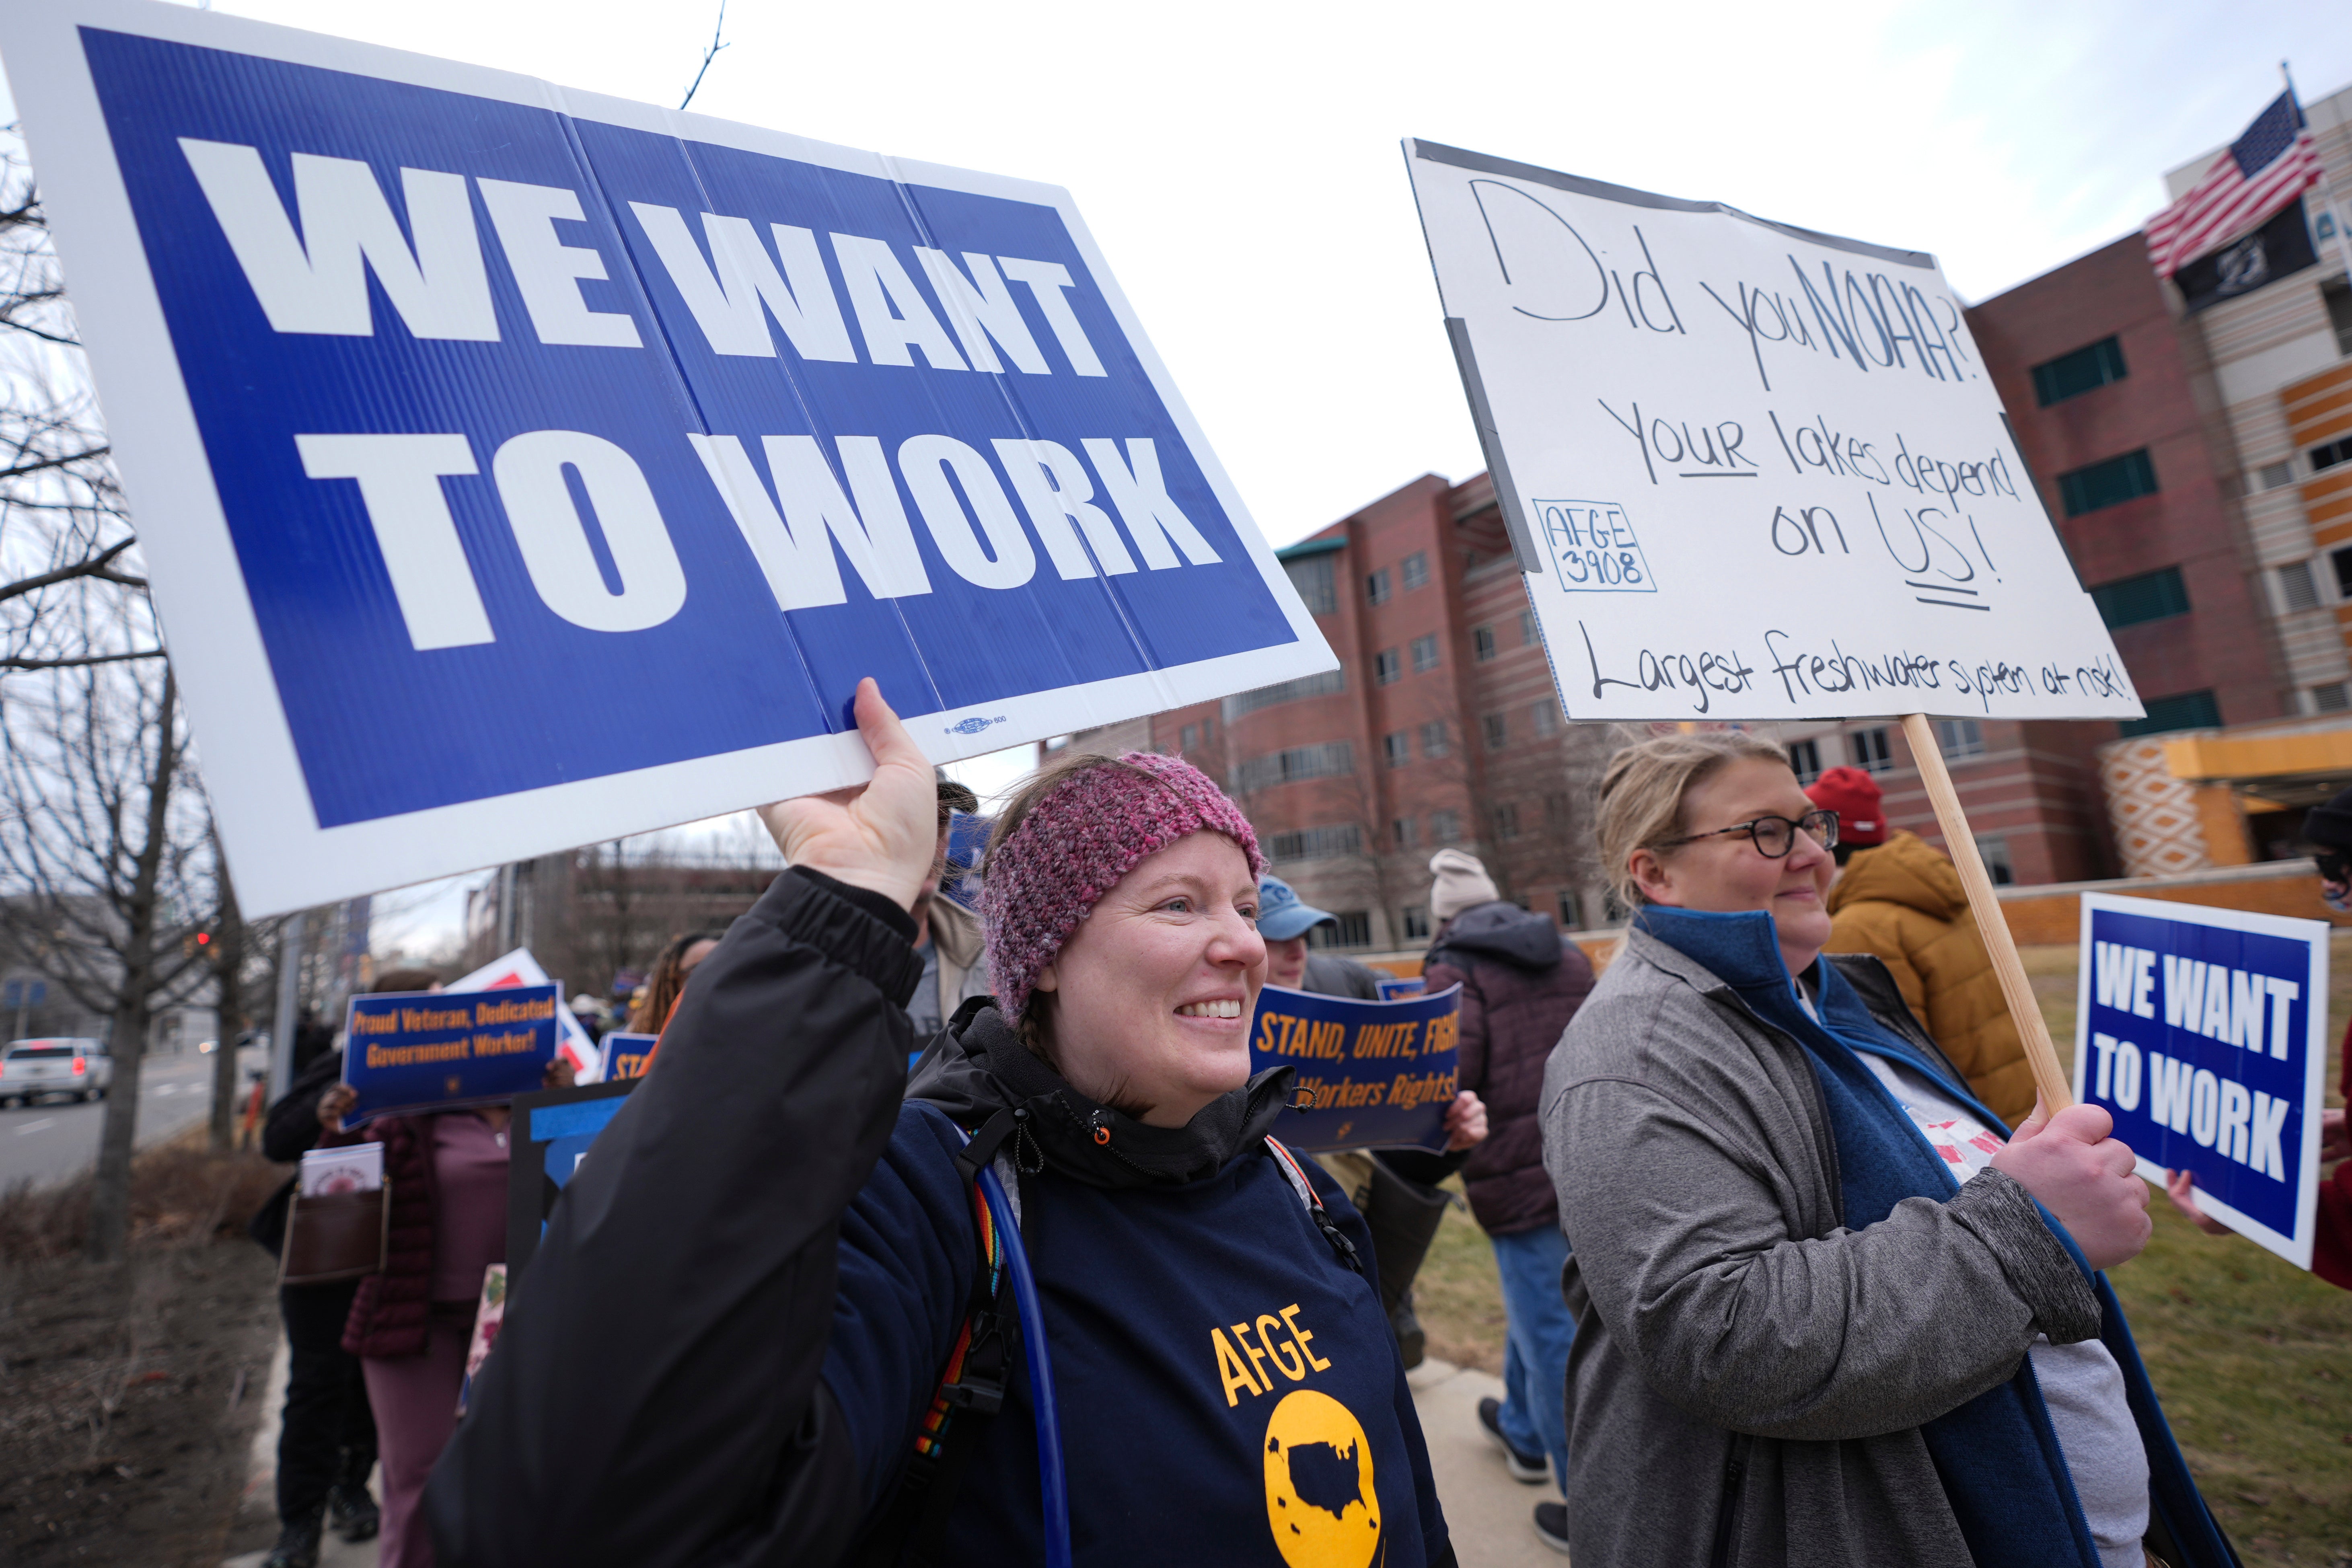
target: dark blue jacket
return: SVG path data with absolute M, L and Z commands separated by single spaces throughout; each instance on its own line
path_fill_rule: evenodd
M 697 972 L 656 1064 L 565 1192 L 427 1499 L 443 1566 L 827 1564 L 846 1559 L 890 1501 L 967 1310 L 979 1257 L 971 1189 L 953 1164 L 966 1130 L 1016 1104 L 1031 1131 L 1004 1147 L 1020 1163 L 1021 1232 L 1039 1283 L 1058 1394 L 1076 1561 L 1112 1568 L 1328 1561 L 1413 1568 L 1453 1562 L 1410 1394 L 1372 1279 L 1346 1268 L 1264 1145 L 1286 1086 L 1268 1076 L 1176 1129 L 1149 1129 L 1078 1094 L 1017 1043 L 992 1010 L 969 1004 L 906 1081 L 911 922 L 881 900 L 797 870 L 784 876 Z M 1032 1410 L 1017 1368 L 954 1496 L 946 1561 L 1025 1565 L 1041 1561 L 1041 1504 Z M 1362 1222 L 1318 1172 L 1316 1187 L 1370 1268 Z

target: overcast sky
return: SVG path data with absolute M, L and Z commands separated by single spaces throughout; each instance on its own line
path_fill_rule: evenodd
M 2162 202 L 2161 171 L 2228 141 L 2275 94 L 2285 58 L 2307 101 L 2352 82 L 2352 34 L 2342 0 L 2223 4 L 1971 0 L 1967 4 L 1640 6 L 1457 0 L 1452 5 L 1200 1 L 1182 5 L 736 0 L 695 110 L 831 142 L 1066 185 L 1243 498 L 1275 544 L 1295 541 L 1428 470 L 1460 479 L 1482 466 L 1446 342 L 1398 144 L 1407 134 L 1939 256 L 1958 291 L 1978 300 L 2137 228 Z M 574 87 L 675 106 L 693 75 L 718 6 L 679 0 L 219 0 L 213 9 L 525 73 Z

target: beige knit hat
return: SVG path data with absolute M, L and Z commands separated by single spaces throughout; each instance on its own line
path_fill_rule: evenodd
M 1434 853 L 1428 865 L 1435 879 L 1431 893 L 1431 910 L 1434 919 L 1443 921 L 1469 908 L 1499 900 L 1500 894 L 1478 858 L 1451 847 Z

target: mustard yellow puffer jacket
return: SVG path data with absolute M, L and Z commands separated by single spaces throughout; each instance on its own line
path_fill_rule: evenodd
M 1986 948 L 1970 915 L 1960 879 L 1949 859 L 1910 832 L 1896 832 L 1885 845 L 1854 854 L 1828 896 L 1832 926 L 1828 952 L 1874 954 L 1886 963 L 1908 1005 L 1986 1105 L 2013 1126 L 2030 1113 L 2036 1097 L 2032 1077 Z

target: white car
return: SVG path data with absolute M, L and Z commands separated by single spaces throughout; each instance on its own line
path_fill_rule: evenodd
M 47 1095 L 62 1094 L 84 1101 L 102 1099 L 111 1086 L 112 1064 L 103 1043 L 92 1038 L 50 1037 L 12 1041 L 0 1058 L 0 1106 L 30 1103 Z

